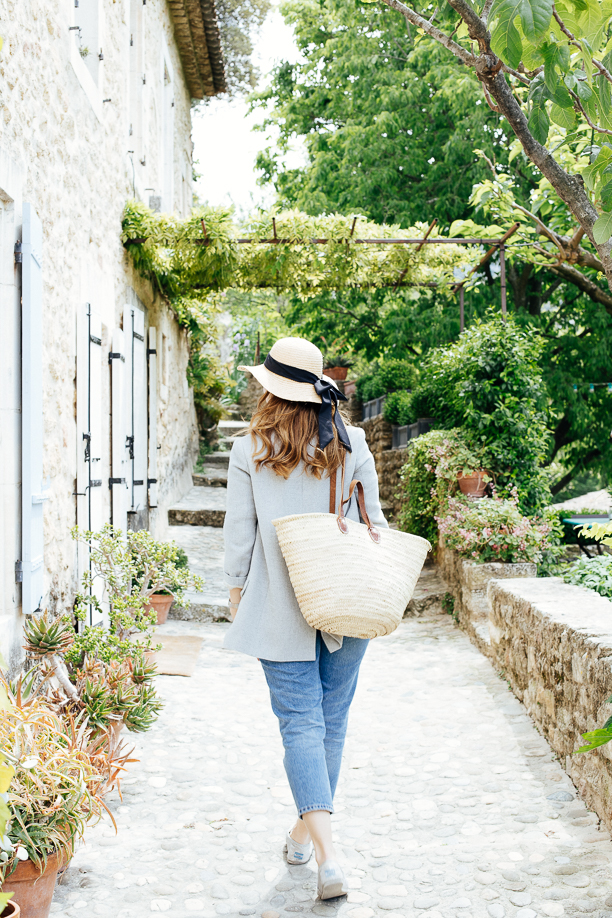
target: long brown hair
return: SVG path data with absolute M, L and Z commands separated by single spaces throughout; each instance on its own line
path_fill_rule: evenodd
M 268 467 L 286 480 L 302 461 L 308 473 L 319 479 L 326 469 L 331 475 L 342 463 L 345 451 L 334 428 L 334 439 L 321 451 L 317 445 L 313 453 L 308 447 L 318 443 L 318 404 L 284 400 L 264 390 L 248 428 L 255 443 L 259 447 L 254 455 L 256 468 Z

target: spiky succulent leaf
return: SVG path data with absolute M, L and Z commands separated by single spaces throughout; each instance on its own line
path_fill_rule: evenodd
M 46 609 L 43 614 L 26 622 L 24 633 L 26 641 L 25 648 L 30 654 L 37 656 L 44 656 L 58 653 L 63 654 L 73 644 L 75 637 L 74 631 L 66 621 L 60 618 L 54 620 Z

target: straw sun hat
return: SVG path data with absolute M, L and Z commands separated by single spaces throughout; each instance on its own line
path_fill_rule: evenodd
M 319 412 L 319 445 L 322 450 L 333 438 L 333 425 L 337 429 L 340 440 L 347 450 L 351 451 L 350 441 L 341 417 L 336 410 L 339 400 L 346 401 L 346 397 L 339 390 L 334 381 L 323 375 L 323 355 L 317 346 L 296 336 L 277 340 L 263 364 L 258 366 L 239 366 L 237 369 L 251 373 L 266 390 L 279 398 L 289 401 L 309 402 L 321 405 Z
M 331 383 L 337 388 L 332 380 L 323 375 L 323 355 L 319 348 L 309 341 L 296 337 L 287 337 L 278 340 L 270 349 L 270 356 L 279 363 L 312 373 L 319 378 Z M 313 382 L 299 382 L 277 375 L 263 364 L 258 366 L 238 366 L 239 370 L 251 373 L 263 387 L 277 397 L 290 401 L 321 403 L 321 396 L 316 393 Z

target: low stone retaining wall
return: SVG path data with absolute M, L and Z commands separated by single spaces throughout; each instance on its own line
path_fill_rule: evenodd
M 517 696 L 523 703 L 557 754 L 586 802 L 612 831 L 612 747 L 608 745 L 587 754 L 573 755 L 581 743 L 581 734 L 602 726 L 612 713 L 612 706 L 605 702 L 612 693 L 612 602 L 587 589 L 567 584 L 557 578 L 530 578 L 511 580 L 492 580 L 488 585 L 490 651 Z
M 483 653 L 491 657 L 491 644 L 489 634 L 489 620 L 490 606 L 487 594 L 487 589 L 490 581 L 520 578 L 536 578 L 537 569 L 535 564 L 526 562 L 515 563 L 493 562 L 480 563 L 462 557 L 456 552 L 447 549 L 443 544 L 439 546 L 437 556 L 440 574 L 446 583 L 454 601 L 454 615 Z

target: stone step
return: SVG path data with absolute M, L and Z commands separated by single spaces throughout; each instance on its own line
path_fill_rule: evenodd
M 194 473 L 192 477 L 194 486 L 221 487 L 227 487 L 228 469 L 217 466 L 210 466 L 204 465 L 202 472 Z
M 412 597 L 404 614 L 404 618 L 419 616 L 431 611 L 442 611 L 442 602 L 445 595 L 448 591 L 448 587 L 445 581 L 441 578 L 438 568 L 432 563 L 427 563 L 423 568 Z
M 242 431 L 246 431 L 249 422 L 241 419 L 235 420 L 222 420 L 218 422 L 218 429 L 220 433 L 227 435 L 237 434 Z
M 226 469 L 228 468 L 230 455 L 229 451 L 218 451 L 207 454 L 205 457 L 205 466 L 219 466 Z
M 204 586 L 202 592 L 188 592 L 182 605 L 173 604 L 169 615 L 170 619 L 186 621 L 229 621 L 229 593 L 224 583 L 223 568 L 223 558 L 224 548 L 222 531 L 218 527 L 189 525 L 172 527 L 171 537 L 187 554 L 190 571 L 204 579 Z
M 194 486 L 180 501 L 168 510 L 168 526 L 209 526 L 219 528 L 223 526 L 226 509 L 226 489 L 221 487 L 201 486 Z

